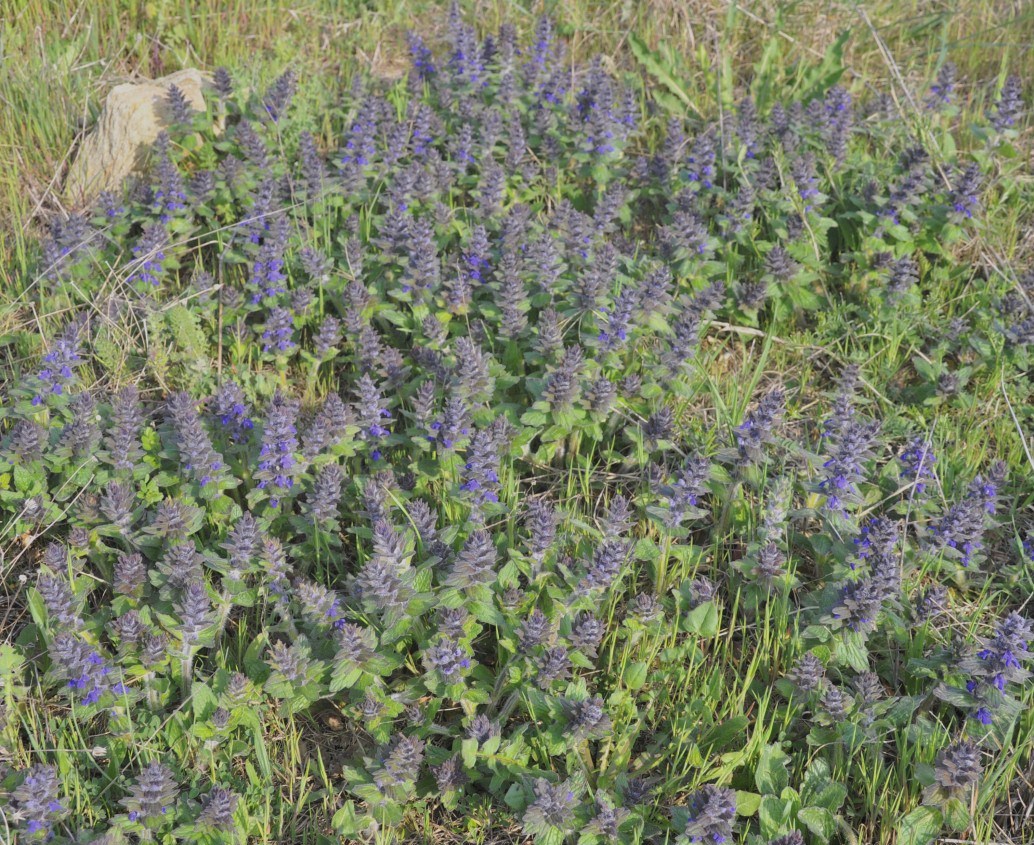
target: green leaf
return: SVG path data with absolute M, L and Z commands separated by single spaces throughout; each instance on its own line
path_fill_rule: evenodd
M 27 591 L 29 611 L 38 628 L 45 628 L 48 617 L 48 614 L 44 600 L 36 588 L 32 587 Z
M 937 698 L 945 702 L 961 709 L 970 709 L 976 706 L 976 698 L 969 692 L 961 688 L 951 686 L 941 683 L 936 686 L 933 691 L 933 695 Z
M 250 678 L 264 677 L 270 670 L 263 659 L 263 653 L 266 647 L 268 640 L 267 635 L 263 632 L 253 639 L 249 645 L 245 653 L 243 663 Z
M 898 840 L 898 845 L 928 845 L 939 833 L 943 824 L 943 817 L 940 811 L 931 807 L 921 806 L 902 818 L 897 824 Z
M 561 845 L 566 837 L 563 831 L 558 828 L 551 828 L 536 836 L 534 840 L 537 845 Z
M 172 307 L 166 314 L 166 319 L 172 337 L 185 362 L 189 365 L 204 369 L 208 368 L 209 353 L 208 348 L 208 342 L 199 324 L 199 315 L 182 305 Z
M 161 446 L 160 438 L 153 426 L 148 426 L 142 430 L 140 437 L 142 446 L 146 452 L 153 452 L 159 450 Z
M 475 600 L 470 605 L 472 614 L 477 620 L 500 628 L 505 625 L 505 621 L 497 608 L 493 605 L 486 601 Z
M 12 678 L 20 672 L 24 663 L 24 658 L 11 644 L 0 644 L 0 678 Z
M 719 753 L 731 747 L 741 748 L 745 737 L 745 732 L 749 724 L 748 719 L 744 716 L 738 715 L 708 730 L 701 738 L 699 744 L 704 753 Z M 732 745 L 737 739 L 739 744 Z
M 815 758 L 809 766 L 805 778 L 805 782 L 815 779 L 824 780 L 828 780 L 830 775 L 830 768 L 828 763 L 822 758 Z
M 955 831 L 964 831 L 971 825 L 971 819 L 969 811 L 965 803 L 957 797 L 953 797 L 948 799 L 943 808 L 944 823 L 949 828 Z
M 789 784 L 789 777 L 786 766 L 790 758 L 778 745 L 772 744 L 763 747 L 755 772 L 755 783 L 760 793 L 776 795 L 780 794 Z
M 719 614 L 716 605 L 712 602 L 706 602 L 691 610 L 684 618 L 684 626 L 686 630 L 706 638 L 714 637 L 718 633 L 719 623 Z
M 476 739 L 466 738 L 461 742 L 461 757 L 464 767 L 468 769 L 473 769 L 476 764 L 478 748 L 478 743 Z
M 834 654 L 837 661 L 841 665 L 845 664 L 860 673 L 869 671 L 869 662 L 864 635 L 853 631 L 845 631 L 837 643 Z
M 250 728 L 252 735 L 252 745 L 261 773 L 267 781 L 272 775 L 272 769 L 265 743 L 263 729 L 257 711 L 248 708 L 244 708 L 240 711 L 242 724 Z
M 23 493 L 36 493 L 40 480 L 40 473 L 35 470 L 31 465 L 28 467 L 20 463 L 13 466 L 13 478 L 16 491 Z
M 828 641 L 831 635 L 829 629 L 823 625 L 809 625 L 803 630 L 801 635 L 804 639 L 811 640 L 813 639 L 819 642 L 824 642 Z M 815 648 L 811 650 L 815 653 Z
M 332 825 L 336 833 L 342 837 L 348 839 L 356 838 L 360 832 L 360 828 L 356 816 L 354 802 L 348 801 L 344 806 L 335 813 L 332 819 Z
M 807 826 L 810 831 L 824 843 L 828 841 L 836 831 L 837 823 L 834 815 L 827 809 L 820 807 L 804 807 L 798 813 L 798 820 Z
M 756 793 L 738 790 L 736 792 L 736 806 L 737 814 L 741 816 L 751 816 L 757 813 L 763 796 Z
M 759 819 L 762 835 L 766 838 L 772 837 L 786 830 L 792 817 L 793 802 L 769 795 L 762 797 L 759 807 Z
M 698 116 L 703 116 L 684 88 L 675 78 L 670 64 L 659 52 L 651 50 L 637 35 L 631 34 L 629 38 L 630 47 L 634 57 L 643 67 L 646 72 L 652 76 L 677 98 L 684 107 L 692 111 Z
M 927 696 L 921 695 L 914 696 L 904 696 L 896 700 L 887 712 L 886 717 L 890 722 L 899 727 L 903 727 L 910 723 L 913 715 L 916 710 L 925 700 Z
M 847 788 L 841 784 L 831 781 L 827 781 L 822 784 L 804 788 L 808 796 L 804 799 L 809 806 L 817 806 L 828 810 L 834 813 L 839 810 L 847 796 Z
M 194 684 L 191 688 L 191 696 L 193 709 L 196 720 L 205 720 L 218 708 L 218 700 L 211 688 L 206 685 L 200 684 Z
M 845 30 L 826 51 L 822 62 L 808 69 L 803 75 L 803 86 L 800 98 L 802 102 L 823 96 L 829 88 L 835 85 L 844 71 L 843 58 L 843 49 L 850 35 L 850 30 Z
M 512 783 L 504 796 L 504 801 L 506 805 L 515 810 L 523 810 L 527 804 L 526 800 L 524 790 L 519 783 Z
M 404 815 L 404 807 L 394 802 L 381 803 L 376 806 L 376 811 L 379 822 L 385 826 L 395 826 L 402 822 Z
M 648 665 L 643 662 L 637 662 L 629 665 L 622 676 L 623 681 L 626 687 L 635 690 L 640 689 L 646 682 L 648 671 Z
M 520 421 L 523 425 L 533 427 L 541 427 L 547 422 L 547 415 L 541 411 L 529 410 L 521 416 Z

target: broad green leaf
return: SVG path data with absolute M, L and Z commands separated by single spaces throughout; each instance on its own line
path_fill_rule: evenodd
M 789 783 L 789 777 L 786 766 L 790 758 L 778 745 L 770 744 L 763 747 L 755 772 L 755 783 L 759 791 L 763 794 L 779 795 Z
M 825 783 L 809 788 L 805 787 L 806 796 L 805 800 L 808 805 L 824 808 L 834 813 L 838 811 L 846 798 L 848 791 L 846 787 L 841 784 L 831 781 L 826 781 Z
M 695 633 L 706 638 L 714 637 L 717 633 L 719 625 L 719 614 L 716 605 L 712 602 L 704 602 L 684 616 L 684 628 L 691 633 Z
M 962 800 L 956 797 L 952 797 L 946 803 L 943 809 L 944 822 L 947 827 L 955 831 L 961 832 L 967 829 L 971 823 L 971 818 L 968 807 Z
M 757 813 L 762 799 L 761 795 L 752 792 L 736 790 L 736 804 L 737 814 L 741 816 L 751 816 Z
M 767 839 L 786 831 L 792 817 L 794 802 L 773 796 L 767 795 L 762 797 L 759 807 L 759 821 L 762 835 Z
M 332 826 L 337 834 L 347 839 L 351 839 L 357 837 L 360 832 L 360 828 L 356 816 L 354 802 L 348 800 L 344 806 L 335 813 L 332 819 Z
M 939 833 L 943 824 L 943 818 L 940 810 L 922 805 L 905 816 L 897 823 L 898 845 L 928 845 Z
M 468 769 L 473 769 L 476 764 L 478 748 L 478 743 L 476 739 L 466 738 L 461 742 L 461 757 L 464 767 Z
M 191 697 L 193 710 L 196 719 L 201 720 L 206 719 L 218 708 L 218 700 L 211 688 L 206 685 L 194 683 L 191 688 Z
M 864 636 L 857 632 L 851 631 L 844 631 L 838 639 L 834 653 L 835 658 L 838 664 L 850 666 L 853 670 L 860 673 L 869 671 L 869 659 Z
M 823 843 L 828 842 L 836 830 L 837 823 L 833 813 L 823 807 L 804 807 L 798 813 L 798 820 L 805 824 L 812 833 Z
M 646 682 L 648 671 L 648 665 L 643 662 L 637 662 L 629 665 L 622 674 L 622 678 L 624 685 L 630 689 L 636 690 L 641 688 Z

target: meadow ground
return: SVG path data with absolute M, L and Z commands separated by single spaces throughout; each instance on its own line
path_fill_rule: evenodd
M 1028 681 L 1034 531 L 1029 347 L 1034 343 L 1028 78 L 1034 75 L 1034 8 L 1024 2 L 726 3 L 462 2 L 459 17 L 431 2 L 18 2 L 7 4 L 0 40 L 0 631 L 0 840 L 20 841 L 479 842 L 1034 843 L 1034 689 Z M 154 179 L 69 221 L 60 183 L 78 142 L 112 84 L 185 67 L 230 72 L 206 115 L 187 115 L 155 157 Z

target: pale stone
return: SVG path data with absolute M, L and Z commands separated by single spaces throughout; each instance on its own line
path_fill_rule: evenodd
M 69 170 L 65 185 L 66 202 L 73 207 L 82 207 L 104 190 L 120 191 L 126 177 L 138 171 L 146 160 L 148 151 L 160 132 L 173 122 L 166 99 L 170 86 L 177 86 L 191 107 L 199 111 L 206 110 L 204 91 L 210 87 L 210 76 L 196 69 L 185 69 L 159 79 L 117 85 L 110 91 L 96 125 L 84 140 Z

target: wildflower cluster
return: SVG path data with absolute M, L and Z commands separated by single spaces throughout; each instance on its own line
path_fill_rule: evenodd
M 983 742 L 1007 743 L 1029 678 L 1031 622 L 1005 605 L 993 633 L 976 639 L 947 612 L 1021 579 L 1002 552 L 1023 481 L 1001 464 L 958 466 L 935 419 L 952 395 L 949 366 L 1024 369 L 1033 309 L 1012 291 L 943 337 L 920 339 L 900 390 L 865 350 L 874 337 L 904 336 L 903 315 L 938 283 L 977 271 L 949 250 L 990 214 L 991 158 L 1024 116 L 1019 80 L 1009 76 L 980 132 L 988 152 L 970 159 L 945 142 L 936 149 L 827 76 L 782 101 L 764 83 L 729 110 L 687 119 L 673 96 L 568 57 L 554 22 L 542 18 L 525 44 L 510 25 L 482 36 L 453 9 L 440 53 L 414 32 L 407 41 L 413 69 L 396 84 L 357 79 L 324 126 L 294 104 L 307 82 L 290 70 L 258 92 L 217 71 L 205 114 L 174 89 L 164 104 L 173 120 L 155 146 L 149 182 L 55 226 L 39 254 L 47 286 L 98 297 L 44 342 L 38 366 L 18 369 L 0 409 L 0 506 L 16 564 L 40 569 L 24 583 L 13 645 L 0 647 L 0 686 L 15 704 L 39 695 L 76 730 L 32 740 L 33 763 L 3 775 L 4 816 L 25 841 L 244 841 L 275 794 L 255 791 L 281 774 L 268 752 L 328 717 L 349 735 L 325 793 L 345 796 L 319 834 L 360 841 L 413 821 L 412 809 L 490 805 L 539 842 L 796 843 L 871 823 L 846 796 L 852 780 L 883 766 L 887 737 L 930 748 L 926 804 L 946 808 L 980 780 Z M 809 345 L 805 378 L 769 364 L 785 330 L 817 330 L 842 313 L 872 332 L 844 332 L 844 356 Z M 958 79 L 947 64 L 925 101 L 931 122 L 954 106 Z M 105 764 L 59 761 L 49 749 L 73 735 Z M 124 380 L 112 326 L 147 349 Z M 115 293 L 85 272 L 96 261 L 121 276 Z M 742 664 L 755 680 L 727 696 L 726 684 Z M 89 795 L 99 806 L 72 818 L 72 800 Z M 890 390 L 915 406 L 895 415 Z

